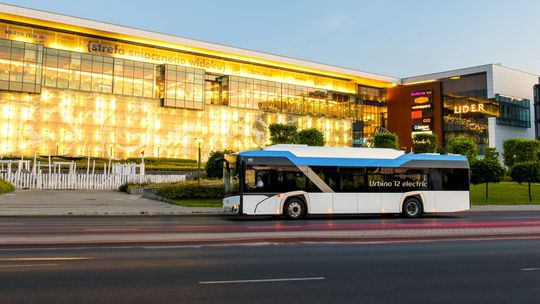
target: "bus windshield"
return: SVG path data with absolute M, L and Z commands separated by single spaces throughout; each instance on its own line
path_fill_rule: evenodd
M 237 162 L 238 156 L 236 152 L 231 154 L 225 155 L 226 165 L 225 163 L 225 168 L 223 172 L 223 179 L 225 187 L 225 191 L 226 195 L 233 195 L 238 194 L 239 190 L 239 173 L 240 171 L 238 167 L 239 163 Z

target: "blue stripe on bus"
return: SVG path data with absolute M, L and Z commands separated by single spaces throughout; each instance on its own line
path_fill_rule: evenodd
M 424 154 L 414 154 L 412 153 L 404 154 L 397 158 L 393 159 L 340 158 L 320 157 L 298 157 L 288 151 L 278 151 L 254 150 L 239 153 L 240 156 L 247 157 L 285 157 L 292 161 L 296 165 L 300 166 L 304 165 L 313 166 L 339 166 L 343 167 L 350 166 L 386 167 L 398 167 L 412 160 L 437 161 L 447 161 L 466 162 L 467 158 L 462 155 L 446 155 Z

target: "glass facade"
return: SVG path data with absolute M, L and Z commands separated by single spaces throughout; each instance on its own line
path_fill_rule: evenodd
M 353 146 L 361 147 L 369 144 L 373 136 L 378 130 L 380 128 L 387 128 L 387 107 L 386 90 L 362 86 L 358 86 L 357 92 L 359 96 L 357 106 L 354 110 L 354 115 L 350 118 L 356 120 L 353 124 Z
M 497 117 L 497 124 L 518 127 L 527 128 L 531 128 L 530 109 L 530 100 L 526 99 L 517 99 L 496 94 L 495 99 L 499 106 L 499 117 Z
M 17 41 L 12 41 L 0 39 L 0 90 L 5 90 L 22 92 L 37 93 L 41 92 L 43 51 L 43 46 L 34 44 Z
M 446 79 L 442 81 L 443 99 L 443 123 L 444 145 L 447 145 L 448 141 L 454 137 L 459 136 L 466 136 L 474 140 L 481 152 L 488 146 L 488 117 L 499 115 L 498 103 L 487 98 L 487 92 L 486 73 L 463 76 L 457 79 Z
M 534 103 L 535 123 L 535 136 L 537 140 L 540 140 L 540 84 L 534 86 Z
M 86 155 L 118 158 L 144 155 L 178 158 L 197 158 L 197 139 L 204 139 L 202 146 L 203 156 L 214 150 L 228 149 L 237 151 L 258 148 L 269 144 L 268 125 L 272 123 L 288 123 L 296 125 L 299 129 L 316 128 L 324 134 L 328 146 L 351 146 L 354 135 L 363 139 L 372 135 L 378 127 L 385 124 L 386 103 L 384 90 L 374 87 L 358 86 L 354 81 L 195 55 L 74 34 L 61 33 L 33 27 L 0 23 L 0 32 L 5 39 L 0 39 L 0 154 L 25 155 L 41 154 Z
M 160 93 L 159 97 L 160 97 L 163 106 L 181 108 L 203 110 L 204 108 L 205 71 L 200 69 L 191 68 L 166 64 L 159 66 L 157 70 L 159 75 L 158 81 L 157 81 Z

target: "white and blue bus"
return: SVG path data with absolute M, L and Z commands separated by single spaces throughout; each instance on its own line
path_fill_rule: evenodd
M 309 214 L 339 214 L 400 213 L 407 217 L 418 217 L 425 213 L 456 212 L 470 209 L 469 192 L 469 165 L 466 157 L 461 155 L 421 154 L 407 154 L 399 150 L 375 148 L 350 148 L 316 147 L 301 145 L 274 145 L 262 149 L 231 154 L 226 157 L 230 168 L 226 176 L 237 178 L 235 189 L 223 201 L 224 212 L 246 215 L 283 215 L 292 219 L 300 219 Z

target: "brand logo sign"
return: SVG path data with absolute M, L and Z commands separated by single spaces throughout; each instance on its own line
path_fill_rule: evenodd
M 485 112 L 484 105 L 485 104 L 473 104 L 471 105 L 455 106 L 454 109 L 454 113 L 457 114 L 464 113 L 462 114 L 468 113 Z
M 423 91 L 414 91 L 410 93 L 411 98 L 412 97 L 416 97 L 423 96 L 432 95 L 432 90 L 425 90 Z
M 223 71 L 226 69 L 222 61 L 192 56 L 186 58 L 182 57 L 160 54 L 156 52 L 152 52 L 141 49 L 140 50 L 132 49 L 126 49 L 118 44 L 111 44 L 90 40 L 85 43 L 87 53 L 97 53 L 101 55 L 112 56 L 118 55 L 123 56 L 129 59 L 143 59 L 158 62 L 174 63 L 175 64 L 213 70 Z
M 427 103 L 431 101 L 431 98 L 426 96 L 420 96 L 422 97 L 417 97 L 413 100 L 415 104 L 420 104 Z
M 431 131 L 431 129 L 430 125 L 413 125 L 412 127 L 412 131 L 414 132 L 418 132 Z
M 431 104 L 424 104 L 422 105 L 414 105 L 410 108 L 413 110 L 428 109 L 432 108 L 431 107 Z
M 117 45 L 111 45 L 93 41 L 88 41 L 87 46 L 88 53 L 101 53 L 116 54 L 125 55 L 125 50 Z

